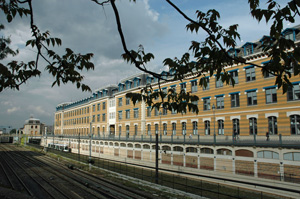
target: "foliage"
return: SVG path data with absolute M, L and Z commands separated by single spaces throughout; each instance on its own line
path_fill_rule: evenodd
M 130 93 L 126 95 L 133 100 L 133 103 L 143 100 L 153 108 L 162 108 L 183 113 L 187 111 L 192 111 L 198 113 L 197 103 L 198 97 L 183 91 L 176 93 L 171 88 L 166 92 L 160 88 L 160 82 L 177 81 L 181 81 L 186 78 L 199 78 L 199 85 L 207 87 L 207 76 L 215 75 L 217 79 L 221 79 L 225 83 L 234 85 L 234 78 L 224 70 L 226 66 L 231 66 L 235 64 L 246 64 L 255 66 L 261 68 L 262 74 L 270 73 L 277 77 L 275 83 L 285 93 L 292 84 L 289 80 L 292 75 L 299 75 L 300 47 L 290 40 L 285 38 L 282 34 L 284 21 L 293 23 L 296 16 L 300 16 L 299 10 L 300 4 L 300 0 L 291 0 L 282 7 L 274 0 L 267 0 L 266 9 L 260 8 L 260 0 L 248 0 L 251 16 L 260 23 L 263 20 L 272 24 L 269 35 L 265 37 L 259 47 L 263 52 L 269 56 L 270 62 L 264 65 L 259 65 L 249 62 L 244 57 L 233 56 L 228 53 L 228 49 L 236 49 L 236 40 L 240 39 L 237 23 L 225 28 L 217 21 L 221 17 L 218 11 L 211 9 L 206 12 L 196 10 L 196 19 L 190 18 L 183 12 L 170 0 L 165 1 L 189 22 L 186 26 L 187 31 L 197 34 L 201 31 L 206 33 L 206 37 L 201 38 L 200 41 L 192 41 L 188 52 L 184 54 L 181 58 L 166 58 L 163 62 L 164 66 L 168 67 L 169 71 L 163 74 L 159 74 L 153 71 L 147 69 L 147 65 L 155 56 L 151 53 L 146 53 L 142 45 L 140 45 L 138 51 L 128 50 L 125 38 L 123 34 L 120 17 L 115 0 L 90 0 L 98 5 L 103 6 L 108 5 L 112 6 L 115 16 L 117 26 L 124 51 L 123 57 L 125 61 L 135 65 L 139 69 L 154 76 L 158 80 L 159 92 L 154 92 L 151 85 L 147 85 L 140 93 Z M 12 61 L 6 65 L 0 63 L 0 92 L 6 88 L 17 89 L 30 78 L 42 74 L 37 64 L 40 58 L 44 59 L 48 64 L 46 69 L 55 79 L 52 86 L 71 82 L 84 91 L 90 90 L 89 86 L 82 83 L 83 77 L 81 74 L 82 70 L 90 70 L 95 68 L 91 61 L 93 54 L 89 53 L 84 55 L 74 53 L 71 49 L 67 48 L 65 55 L 59 55 L 49 47 L 60 46 L 62 42 L 59 38 L 51 37 L 49 31 L 41 32 L 34 23 L 33 18 L 32 0 L 26 0 L 22 1 L 18 0 L 0 0 L 1 10 L 5 14 L 7 22 L 11 22 L 17 14 L 21 17 L 30 17 L 30 25 L 33 39 L 25 44 L 37 50 L 36 60 L 26 63 L 22 62 Z M 10 38 L 1 38 L 1 46 L 0 59 L 1 61 L 9 55 L 15 56 L 18 52 L 9 48 Z M 290 68 L 294 66 L 294 73 L 291 75 Z M 41 53 L 42 50 L 46 51 L 46 55 Z M 1 26 L 0 30 L 5 27 Z M 136 2 L 135 0 L 128 1 Z
M 81 72 L 86 69 L 87 70 L 94 69 L 94 64 L 90 60 L 93 56 L 92 52 L 84 55 L 74 53 L 70 48 L 66 48 L 66 53 L 61 56 L 54 51 L 50 49 L 51 45 L 53 48 L 55 45 L 60 46 L 63 42 L 58 38 L 50 37 L 50 31 L 41 32 L 34 23 L 33 18 L 32 0 L 27 0 L 23 1 L 13 0 L 8 1 L 0 0 L 0 9 L 6 16 L 6 18 L 9 23 L 18 15 L 22 18 L 23 17 L 30 16 L 30 25 L 33 39 L 26 42 L 26 46 L 30 45 L 31 47 L 36 49 L 37 51 L 36 59 L 27 63 L 13 60 L 7 64 L 0 63 L 0 92 L 7 88 L 19 90 L 19 86 L 27 82 L 27 80 L 33 77 L 41 75 L 41 70 L 38 63 L 41 58 L 45 60 L 48 64 L 45 69 L 56 79 L 52 84 L 53 87 L 56 83 L 59 87 L 61 83 L 65 84 L 71 82 L 84 91 L 91 91 L 90 87 L 82 83 L 83 79 Z M 9 48 L 10 41 L 8 37 L 0 40 L 1 44 L 0 59 L 1 61 L 9 55 L 15 56 L 18 52 Z M 27 5 L 28 9 L 21 6 L 22 4 Z M 5 28 L 2 24 L 0 30 Z M 46 51 L 46 56 L 42 51 Z

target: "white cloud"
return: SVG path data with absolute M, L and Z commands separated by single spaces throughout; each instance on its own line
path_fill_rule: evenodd
M 20 107 L 13 107 L 8 109 L 7 108 L 7 113 L 10 114 L 14 113 L 20 110 Z

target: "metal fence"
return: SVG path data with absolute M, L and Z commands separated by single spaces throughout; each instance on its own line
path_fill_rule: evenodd
M 178 172 L 172 172 L 174 173 L 169 172 L 159 172 L 158 181 L 157 181 L 159 185 L 168 187 L 173 189 L 182 191 L 188 193 L 209 198 L 236 199 L 276 199 L 283 198 L 282 196 L 278 196 L 258 191 L 217 183 L 207 182 L 209 181 L 202 180 L 196 175 L 191 174 L 190 173 L 191 177 L 187 177 L 186 175 L 182 175 Z M 92 157 L 93 166 L 103 169 L 119 173 L 128 176 L 135 178 L 137 183 L 140 180 L 155 183 L 156 181 L 155 168 L 137 165 L 130 163 L 123 162 L 110 160 L 101 158 L 96 158 Z M 66 157 L 84 163 L 90 162 L 89 156 L 84 155 L 80 154 L 68 153 L 47 148 L 48 152 L 54 153 L 60 156 Z M 41 146 L 33 144 L 28 145 L 36 147 L 41 149 Z

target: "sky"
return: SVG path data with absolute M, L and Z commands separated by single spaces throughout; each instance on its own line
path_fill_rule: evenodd
M 88 53 L 94 53 L 92 60 L 95 66 L 94 71 L 83 72 L 85 78 L 84 83 L 88 84 L 93 91 L 110 84 L 117 84 L 122 79 L 141 72 L 132 65 L 126 63 L 121 57 L 123 51 L 111 5 L 100 6 L 89 0 L 33 0 L 34 21 L 41 31 L 50 31 L 52 37 L 58 37 L 62 39 L 62 46 L 53 49 L 62 54 L 65 48 L 71 48 L 74 52 L 83 54 Z M 187 21 L 167 3 L 161 0 L 136 0 L 136 4 L 129 0 L 116 0 L 116 5 L 119 10 L 122 26 L 128 49 L 138 50 L 138 45 L 142 44 L 146 52 L 152 52 L 156 58 L 147 65 L 148 69 L 158 72 L 165 70 L 162 63 L 165 58 L 181 57 L 188 49 L 192 40 L 201 41 L 206 33 L 192 34 L 186 31 Z M 7 89 L 0 93 L 0 126 L 10 125 L 17 129 L 23 127 L 25 121 L 31 117 L 37 118 L 47 125 L 53 125 L 55 109 L 58 104 L 65 102 L 73 102 L 91 96 L 91 92 L 83 92 L 71 83 L 65 85 L 51 87 L 54 80 L 44 69 L 46 63 L 40 60 L 39 67 L 42 72 L 41 76 L 30 79 L 27 83 L 21 86 L 19 91 Z M 200 10 L 205 12 L 210 9 L 215 9 L 219 11 L 221 16 L 220 23 L 224 28 L 234 24 L 239 24 L 238 31 L 241 36 L 241 40 L 237 42 L 239 46 L 249 41 L 259 40 L 264 34 L 268 34 L 271 23 L 267 24 L 263 22 L 259 23 L 250 16 L 250 10 L 246 0 L 239 1 L 233 0 L 222 1 L 218 0 L 172 0 L 175 4 L 191 18 L 196 19 L 195 11 Z M 29 18 L 14 18 L 12 23 L 3 22 L 6 30 L 0 32 L 0 36 L 10 37 L 12 41 L 11 48 L 20 50 L 19 55 L 1 61 L 6 62 L 11 60 L 26 61 L 35 60 L 36 50 L 25 46 L 27 40 L 31 39 Z M 298 17 L 294 24 L 284 23 L 286 28 L 298 25 L 300 21 Z M 1 12 L 0 17 L 5 18 Z

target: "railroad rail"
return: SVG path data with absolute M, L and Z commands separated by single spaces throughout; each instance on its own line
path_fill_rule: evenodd
M 0 173 L 2 181 L 0 181 L 5 186 L 12 189 L 37 198 L 116 198 L 121 199 L 132 198 L 144 198 L 146 199 L 157 198 L 157 196 L 153 197 L 147 193 L 123 186 L 105 179 L 102 179 L 96 176 L 77 170 L 70 170 L 64 165 L 53 160 L 52 159 L 33 152 L 25 150 L 21 148 L 10 145 L 0 145 L 0 158 L 1 162 L 0 167 Z

